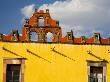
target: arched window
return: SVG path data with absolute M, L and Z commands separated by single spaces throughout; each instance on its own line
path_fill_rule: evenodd
M 49 31 L 46 35 L 47 39 L 47 42 L 52 42 L 53 34 L 50 32 Z
M 44 26 L 44 18 L 43 17 L 39 17 L 39 25 L 40 27 Z
M 38 41 L 38 36 L 37 32 L 31 32 L 31 41 Z

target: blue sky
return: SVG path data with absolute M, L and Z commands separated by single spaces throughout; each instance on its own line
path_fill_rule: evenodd
M 27 5 L 34 4 L 36 4 L 36 7 L 38 7 L 43 4 L 45 3 L 46 4 L 52 3 L 56 1 L 57 0 L 0 0 L 0 12 L 1 10 L 0 15 L 0 32 L 3 33 L 8 33 L 12 30 L 10 29 L 18 28 L 20 32 L 21 30 L 21 25 L 22 27 L 21 20 L 23 16 L 21 13 L 20 9 L 21 11 L 21 7 L 22 8 Z
M 110 35 L 110 0 L 0 0 L 0 33 L 2 33 L 6 34 L 10 33 L 11 29 L 18 29 L 20 34 L 21 32 L 23 21 L 24 18 L 27 18 L 31 16 L 35 8 L 38 7 L 39 9 L 43 9 L 43 10 L 47 8 L 50 10 L 50 15 L 51 13 L 52 18 L 60 21 L 60 25 L 62 28 L 63 32 L 63 36 L 65 35 L 67 31 L 69 31 L 73 30 L 75 36 L 78 37 L 82 35 L 84 35 L 88 37 L 93 36 L 91 35 L 95 32 L 100 32 L 102 37 L 109 37 Z

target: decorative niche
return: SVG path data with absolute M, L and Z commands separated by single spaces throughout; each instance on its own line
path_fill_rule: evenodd
M 49 13 L 49 9 L 46 9 L 46 13 Z
M 18 30 L 12 30 L 11 35 L 12 33 L 12 41 L 18 41 L 19 39 L 19 35 Z
M 100 43 L 100 33 L 94 33 L 94 43 Z
M 67 32 L 67 42 L 69 43 L 73 43 L 73 31 L 69 32 Z
M 56 21 L 56 24 L 59 28 L 59 21 Z
M 82 36 L 81 39 L 81 43 L 85 43 L 86 41 L 85 42 L 86 37 L 84 36 Z

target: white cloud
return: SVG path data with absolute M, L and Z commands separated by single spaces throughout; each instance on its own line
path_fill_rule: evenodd
M 41 5 L 39 9 L 44 9 L 48 8 L 50 11 L 52 18 L 56 19 L 60 21 L 60 25 L 63 29 L 64 32 L 69 31 L 72 29 L 73 30 L 75 35 L 78 36 L 81 34 L 81 35 L 85 35 L 87 36 L 91 35 L 94 31 L 96 32 L 100 32 L 104 35 L 108 34 L 110 30 L 109 26 L 110 28 L 110 12 L 109 14 L 110 6 L 110 0 L 99 0 L 101 1 L 97 0 L 68 0 L 64 1 L 57 1 L 52 4 L 48 4 L 48 6 L 45 4 Z
M 94 32 L 101 32 L 104 36 L 110 34 L 109 32 L 110 30 L 110 0 L 67 0 L 63 1 L 57 1 L 51 4 L 44 4 L 39 7 L 39 9 L 44 9 L 48 8 L 50 11 L 50 15 L 51 13 L 52 18 L 60 21 L 60 26 L 61 26 L 63 30 L 63 34 L 72 29 L 74 31 L 74 35 L 78 36 L 83 35 L 89 36 Z M 30 17 L 34 11 L 35 4 L 30 4 L 32 5 L 25 6 L 25 7 L 21 9 L 21 13 L 26 17 Z
M 33 14 L 34 10 L 35 4 L 30 4 L 32 5 L 28 5 L 21 9 L 21 13 L 25 16 L 24 17 L 28 18 Z

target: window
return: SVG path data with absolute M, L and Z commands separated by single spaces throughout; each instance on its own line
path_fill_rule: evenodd
M 103 60 L 104 61 L 95 61 L 87 60 L 88 64 L 87 62 L 88 68 L 87 66 L 88 72 L 88 82 L 106 82 L 106 64 L 107 62 Z
M 44 26 L 44 18 L 43 17 L 39 17 L 39 25 L 40 27 Z
M 20 82 L 20 69 L 21 65 L 19 64 L 15 65 L 17 64 L 7 64 L 6 75 L 6 82 Z
M 24 82 L 24 68 L 25 58 L 11 58 L 7 59 L 3 59 L 3 82 Z
M 47 42 L 52 42 L 53 34 L 50 32 L 49 32 L 46 34 Z
M 31 32 L 31 41 L 38 41 L 38 34 L 35 32 Z
M 103 67 L 99 67 L 91 66 L 90 69 L 90 77 L 89 80 L 90 78 L 90 82 L 103 82 Z

